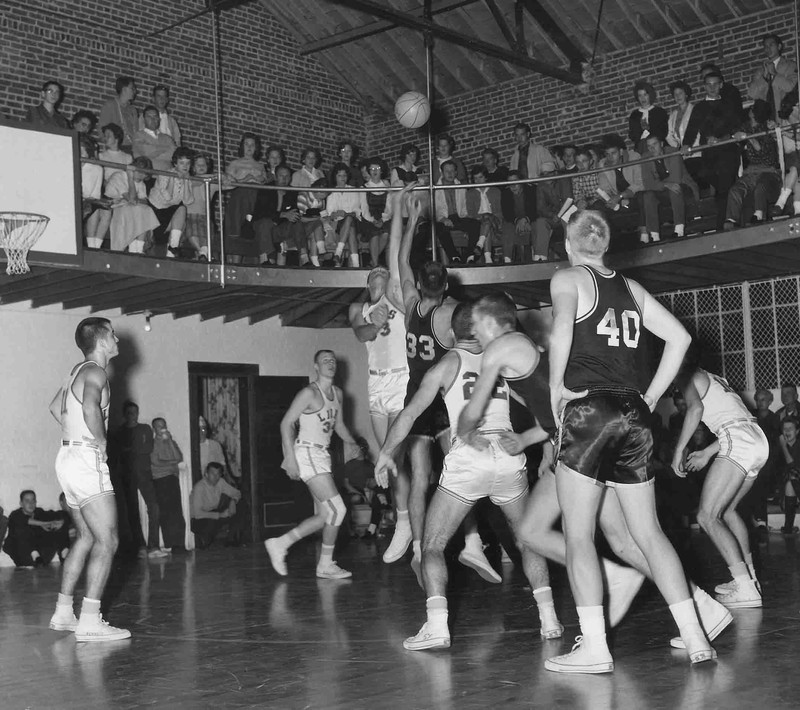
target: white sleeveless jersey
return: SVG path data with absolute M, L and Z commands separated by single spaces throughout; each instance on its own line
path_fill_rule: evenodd
M 457 347 L 451 350 L 459 355 L 460 362 L 459 369 L 453 382 L 444 395 L 444 399 L 450 422 L 454 426 L 472 394 L 479 375 L 483 355 L 473 353 Z M 478 428 L 480 432 L 487 433 L 512 430 L 509 411 L 509 388 L 504 378 L 499 378 L 487 405 L 483 418 Z
M 736 421 L 748 420 L 755 421 L 754 417 L 746 407 L 739 396 L 730 386 L 725 379 L 712 373 L 706 372 L 709 380 L 709 385 L 708 389 L 702 398 L 704 409 L 702 417 L 703 423 L 716 435 L 727 425 Z
M 311 384 L 318 389 L 323 400 L 323 404 L 321 408 L 311 413 L 302 412 L 299 418 L 298 442 L 305 442 L 314 444 L 328 448 L 340 406 L 335 386 L 333 390 L 333 398 L 329 400 L 316 382 Z
M 364 303 L 362 307 L 362 316 L 365 317 L 381 304 L 387 305 L 388 313 L 388 318 L 374 340 L 365 342 L 368 355 L 368 366 L 370 370 L 381 371 L 389 371 L 407 367 L 406 346 L 406 332 L 403 314 L 383 295 L 376 304 Z
M 62 389 L 61 416 L 62 440 L 77 441 L 91 440 L 95 438 L 86 423 L 83 415 L 82 402 L 78 399 L 73 390 L 75 380 L 85 365 L 90 364 L 98 364 L 91 361 L 86 361 L 75 366 L 66 380 Z M 109 402 L 101 409 L 105 428 L 107 428 Z

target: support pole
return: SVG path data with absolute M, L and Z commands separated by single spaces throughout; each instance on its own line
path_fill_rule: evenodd
M 215 7 L 211 13 L 212 21 L 214 81 L 215 86 L 216 144 L 218 191 L 220 198 L 218 201 L 220 229 L 220 286 L 224 288 L 226 284 L 225 266 L 226 262 L 224 237 L 224 213 L 222 195 L 222 172 L 223 168 L 222 157 L 222 91 L 220 71 L 220 60 L 218 40 L 219 24 L 219 10 Z M 211 241 L 212 232 L 210 231 L 211 221 L 210 198 L 208 201 L 209 245 Z M 210 194 L 210 185 L 207 183 L 206 190 L 207 198 Z
M 433 117 L 434 95 L 433 70 L 433 35 L 429 32 L 425 32 L 424 37 L 426 53 L 426 69 L 427 91 L 431 112 L 427 125 L 428 151 L 429 183 L 430 213 L 431 251 L 431 257 L 433 261 L 438 261 L 438 255 L 435 224 L 436 220 L 435 195 L 433 174 L 434 156 L 432 123 Z M 426 0 L 424 17 L 429 20 L 431 16 L 431 0 Z
M 212 252 L 213 220 L 211 211 L 212 207 L 211 180 L 204 180 L 204 197 L 206 205 L 206 223 L 208 246 L 208 254 L 209 270 L 212 258 Z

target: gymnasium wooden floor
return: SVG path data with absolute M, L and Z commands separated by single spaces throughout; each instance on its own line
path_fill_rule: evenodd
M 352 583 L 318 580 L 313 576 L 315 543 L 299 544 L 289 556 L 290 576 L 282 581 L 274 574 L 261 545 L 232 549 L 218 548 L 157 562 L 138 561 L 115 570 L 109 620 L 132 629 L 133 640 L 106 644 L 76 644 L 71 635 L 47 630 L 60 572 L 57 566 L 31 571 L 0 569 L 0 678 L 0 707 L 4 710 L 55 708 L 262 708 L 288 709 L 381 708 L 456 710 L 495 708 L 564 708 L 581 710 L 725 708 L 800 708 L 800 680 L 796 662 L 800 629 L 800 566 L 795 541 L 773 534 L 761 548 L 765 609 L 735 611 L 735 623 L 715 642 L 720 660 L 691 669 L 684 654 L 666 645 L 674 630 L 666 608 L 652 587 L 646 586 L 612 639 L 617 670 L 606 676 L 565 676 L 544 671 L 543 658 L 569 650 L 577 631 L 576 616 L 563 571 L 554 573 L 557 607 L 567 628 L 563 641 L 540 641 L 532 598 L 518 567 L 504 566 L 502 586 L 486 584 L 471 571 L 454 564 L 451 604 L 453 648 L 438 652 L 406 652 L 401 645 L 403 638 L 416 632 L 424 619 L 424 599 L 406 562 L 385 566 L 379 557 L 386 542 L 352 541 L 337 557 L 355 573 Z M 701 582 L 707 587 L 724 580 L 721 562 L 702 535 L 691 538 Z

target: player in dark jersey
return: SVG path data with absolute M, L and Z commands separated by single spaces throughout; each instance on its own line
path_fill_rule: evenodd
M 546 660 L 545 669 L 566 673 L 601 673 L 613 671 L 613 661 L 606 642 L 601 572 L 594 540 L 596 521 L 605 486 L 614 486 L 625 521 L 635 542 L 644 555 L 658 587 L 669 606 L 693 664 L 716 657 L 701 626 L 678 556 L 660 527 L 656 514 L 652 473 L 646 467 L 652 452 L 651 410 L 677 374 L 691 339 L 678 320 L 639 285 L 606 267 L 603 260 L 611 237 L 607 221 L 596 211 L 582 211 L 573 216 L 567 226 L 566 249 L 572 268 L 557 271 L 550 282 L 553 314 L 550 355 L 550 397 L 554 417 L 561 422 L 561 444 L 556 473 L 557 492 L 563 515 L 569 578 L 580 621 L 582 636 L 570 653 Z M 648 363 L 639 342 L 643 327 L 664 341 L 664 348 L 655 376 L 647 383 Z M 601 465 L 608 459 L 613 466 Z
M 409 372 L 409 379 L 405 402 L 406 407 L 419 388 L 427 371 L 438 362 L 455 343 L 450 324 L 456 301 L 444 298 L 447 285 L 447 271 L 441 263 L 429 261 L 422 266 L 416 279 L 410 265 L 410 255 L 414 234 L 423 210 L 421 200 L 413 191 L 405 198 L 408 220 L 399 249 L 398 268 L 405 312 L 407 357 Z M 420 581 L 421 557 L 421 546 L 426 508 L 426 497 L 430 483 L 432 470 L 430 446 L 433 440 L 448 430 L 448 425 L 441 426 L 440 422 L 446 421 L 446 409 L 439 395 L 417 419 L 409 434 L 407 449 L 410 461 L 412 474 L 408 507 L 411 526 L 413 551 L 412 568 Z M 474 519 L 470 514 L 466 522 L 465 548 L 458 558 L 462 563 L 473 568 L 487 581 L 498 583 L 502 580 L 485 557 Z M 442 436 L 441 443 L 447 442 L 447 436 Z M 412 183 L 405 190 L 413 188 Z

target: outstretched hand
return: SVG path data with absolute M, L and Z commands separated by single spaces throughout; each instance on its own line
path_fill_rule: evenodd
M 381 451 L 375 464 L 374 473 L 376 482 L 381 488 L 389 488 L 389 475 L 397 477 L 397 466 L 392 456 L 382 451 Z

